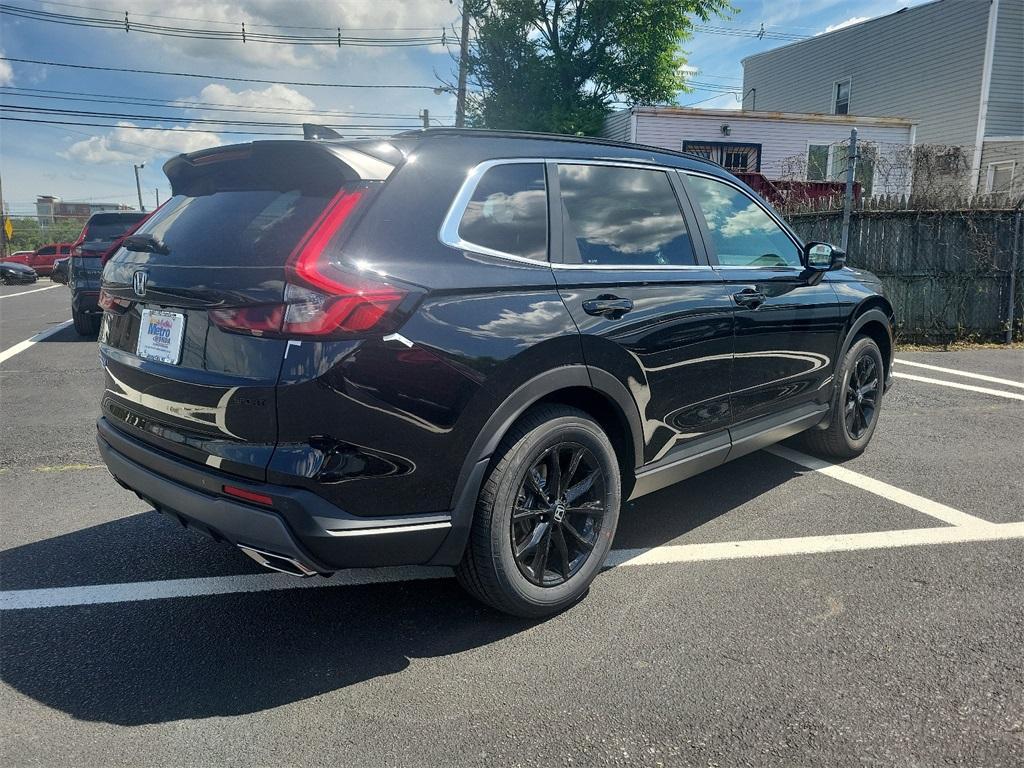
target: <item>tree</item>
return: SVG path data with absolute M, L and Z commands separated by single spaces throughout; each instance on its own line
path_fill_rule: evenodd
M 684 89 L 681 71 L 685 60 L 679 45 L 691 35 L 691 16 L 704 20 L 733 11 L 727 0 L 465 0 L 464 12 L 471 14 L 476 35 L 467 61 L 473 88 L 467 103 L 471 123 L 481 127 L 596 135 L 613 102 L 656 104 L 673 102 L 675 93 Z
M 41 228 L 36 218 L 11 218 L 14 233 L 8 244 L 8 249 L 12 252 L 22 250 L 34 250 L 42 245 L 59 242 L 72 242 L 77 239 L 85 222 L 85 218 L 65 218 L 59 219 L 45 228 Z

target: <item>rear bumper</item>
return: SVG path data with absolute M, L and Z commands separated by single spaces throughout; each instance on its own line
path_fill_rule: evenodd
M 98 444 L 102 458 L 116 480 L 162 512 L 203 533 L 240 547 L 294 560 L 313 572 L 328 574 L 341 568 L 423 564 L 431 560 L 452 530 L 451 517 L 445 514 L 415 515 L 374 518 L 357 517 L 340 510 L 309 491 L 261 483 L 254 483 L 165 454 L 121 433 L 102 417 L 98 423 Z M 274 508 L 246 503 L 222 494 L 224 484 L 273 497 Z

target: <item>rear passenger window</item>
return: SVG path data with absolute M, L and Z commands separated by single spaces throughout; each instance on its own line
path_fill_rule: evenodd
M 506 254 L 542 261 L 547 259 L 547 204 L 544 169 L 541 163 L 513 163 L 493 166 L 481 177 L 465 210 L 458 229 L 459 238 L 468 243 Z
M 688 176 L 688 182 L 704 215 L 713 245 L 720 265 L 760 267 L 801 266 L 801 255 L 796 245 L 768 213 L 751 198 L 737 188 L 709 178 L 698 176 Z
M 564 257 L 567 263 L 634 266 L 640 265 L 687 266 L 696 264 L 692 242 L 682 213 L 667 174 L 663 171 L 612 166 L 560 164 L 558 170 L 563 210 L 563 224 L 565 232 Z

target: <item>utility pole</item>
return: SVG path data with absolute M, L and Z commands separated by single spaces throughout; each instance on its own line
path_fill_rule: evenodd
M 853 189 L 857 156 L 857 128 L 852 128 L 847 153 L 847 162 L 845 192 L 842 225 L 841 248 L 844 252 L 848 249 L 849 232 L 853 201 Z
M 145 212 L 141 191 L 139 172 L 141 169 L 145 167 L 145 163 L 140 164 L 133 164 L 137 189 L 139 208 L 141 212 Z
M 156 206 L 158 209 L 160 205 L 159 188 L 154 188 L 155 196 Z
M 469 24 L 469 16 L 466 11 L 466 4 L 468 0 L 462 0 L 462 20 L 460 46 L 459 68 L 455 127 L 465 127 L 465 109 L 468 68 Z
M 2 241 L 2 249 L 0 253 L 5 260 L 9 252 L 9 245 L 6 230 L 6 226 L 8 218 L 6 210 L 4 207 L 2 189 L 2 178 L 0 178 L 0 241 Z
M 426 129 L 430 128 L 430 124 L 429 109 L 422 109 L 419 116 L 423 122 L 423 128 Z

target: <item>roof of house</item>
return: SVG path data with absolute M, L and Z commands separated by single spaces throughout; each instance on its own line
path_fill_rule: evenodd
M 901 127 L 911 127 L 914 121 L 901 117 L 884 117 L 849 115 L 839 115 L 824 113 L 803 113 L 764 111 L 699 109 L 670 106 L 634 106 L 629 111 L 634 114 L 656 115 L 670 117 L 710 117 L 737 120 L 750 119 L 848 125 L 867 125 Z

